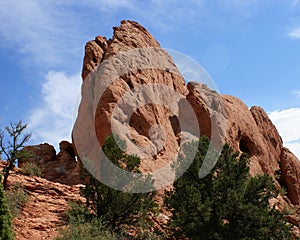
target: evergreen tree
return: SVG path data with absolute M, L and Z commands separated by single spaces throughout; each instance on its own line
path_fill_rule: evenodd
M 6 198 L 4 192 L 2 184 L 0 184 L 0 240 L 12 240 L 14 236 L 13 234 L 11 222 L 11 217 L 9 209 Z M 2 181 L 2 177 L 0 174 L 0 182 Z
M 143 226 L 150 224 L 149 217 L 146 215 L 150 212 L 154 212 L 158 205 L 154 202 L 155 192 L 145 193 L 129 193 L 116 190 L 107 186 L 99 181 L 88 173 L 86 171 L 84 178 L 88 178 L 86 185 L 82 192 L 83 195 L 86 199 L 87 206 L 93 210 L 98 218 L 102 218 L 110 224 L 114 228 L 118 228 L 120 225 L 125 224 L 132 226 L 136 225 Z M 137 156 L 127 155 L 119 148 L 113 136 L 109 136 L 106 140 L 103 146 L 103 150 L 110 161 L 118 166 L 118 167 L 130 172 L 139 173 L 140 160 Z M 153 182 L 150 176 L 149 176 L 143 180 L 145 184 L 153 184 Z M 116 138 L 119 145 L 125 144 L 118 138 Z M 113 176 L 114 172 L 108 173 Z M 104 171 L 106 170 L 104 166 Z
M 277 195 L 277 191 L 270 176 L 266 175 L 251 177 L 249 173 L 249 159 L 246 154 L 233 153 L 232 149 L 227 145 L 225 145 L 221 155 L 212 172 L 203 179 L 199 179 L 199 170 L 206 155 L 209 144 L 209 140 L 205 137 L 200 137 L 198 152 L 193 162 L 187 171 L 174 184 L 174 189 L 166 196 L 166 202 L 173 214 L 173 216 L 169 224 L 191 239 L 201 239 L 205 240 L 214 239 L 224 239 L 228 240 L 249 239 L 261 240 L 274 239 L 289 239 L 290 235 L 290 228 L 287 224 L 282 214 L 269 205 L 269 200 Z M 191 144 L 186 146 L 184 154 L 188 154 Z M 183 156 L 180 162 L 176 169 L 179 169 L 184 162 Z

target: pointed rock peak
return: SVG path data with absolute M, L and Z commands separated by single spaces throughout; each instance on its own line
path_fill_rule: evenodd
M 157 41 L 143 26 L 136 22 L 128 20 L 121 21 L 121 25 L 117 27 L 113 27 L 113 31 L 114 30 L 112 39 L 107 40 L 106 37 L 98 36 L 93 40 L 88 42 L 85 47 L 85 51 L 84 62 L 82 72 L 82 76 L 83 80 L 87 77 L 89 73 L 95 70 L 105 58 L 119 53 L 125 51 L 138 48 L 160 48 L 160 45 Z

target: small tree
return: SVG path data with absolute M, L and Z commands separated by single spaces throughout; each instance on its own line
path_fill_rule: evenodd
M 20 121 L 16 123 L 10 123 L 10 126 L 5 127 L 4 130 L 0 129 L 0 151 L 1 153 L 2 151 L 6 158 L 6 164 L 3 170 L 4 179 L 3 182 L 3 186 L 5 191 L 7 187 L 7 182 L 9 175 L 10 171 L 15 167 L 15 161 L 21 157 L 25 157 L 26 153 L 21 151 L 24 146 L 29 140 L 32 134 L 28 133 L 24 133 L 25 130 L 28 124 L 24 124 Z M 7 140 L 5 139 L 8 138 Z
M 249 158 L 244 154 L 233 153 L 231 148 L 226 144 L 220 158 L 212 172 L 202 179 L 199 178 L 199 170 L 205 157 L 209 144 L 209 140 L 203 136 L 200 140 L 198 152 L 191 166 L 174 184 L 174 189 L 166 198 L 166 202 L 173 214 L 170 224 L 191 239 L 255 239 L 259 240 L 272 239 L 289 239 L 290 235 L 290 228 L 287 224 L 282 214 L 270 206 L 269 201 L 272 198 L 277 196 L 277 191 L 270 176 L 266 175 L 251 177 L 249 173 Z M 189 146 L 186 146 L 185 154 L 189 154 Z M 180 164 L 175 168 L 181 168 Z M 183 160 L 181 164 L 185 164 Z
M 13 240 L 13 234 L 11 221 L 11 217 L 9 209 L 7 202 L 2 185 L 1 183 L 0 185 L 0 240 Z M 0 182 L 2 181 L 2 177 L 0 174 Z
M 156 211 L 157 204 L 154 202 L 155 192 L 145 193 L 129 193 L 116 190 L 107 186 L 99 181 L 89 174 L 85 172 L 88 176 L 88 181 L 82 192 L 86 199 L 87 206 L 93 210 L 98 218 L 104 218 L 113 228 L 117 228 L 123 224 L 126 224 L 132 226 L 146 226 L 150 223 L 148 213 Z M 124 170 L 137 173 L 140 172 L 138 168 L 140 164 L 140 160 L 137 156 L 127 155 L 117 146 L 116 142 L 112 136 L 111 136 L 106 139 L 103 150 L 109 160 Z M 144 179 L 145 184 L 153 184 L 151 177 Z M 117 138 L 120 144 L 124 144 L 121 140 Z M 115 173 L 109 173 L 112 175 Z

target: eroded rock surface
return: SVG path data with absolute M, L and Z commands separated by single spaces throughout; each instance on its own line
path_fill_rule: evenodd
M 101 145 L 107 136 L 111 134 L 112 130 L 111 120 L 115 109 L 125 95 L 133 89 L 137 89 L 141 86 L 154 84 L 162 84 L 181 94 L 181 98 L 179 102 L 187 100 L 191 105 L 198 120 L 200 132 L 215 140 L 217 134 L 219 138 L 225 140 L 234 150 L 247 153 L 251 157 L 250 170 L 253 175 L 266 173 L 272 176 L 278 188 L 285 187 L 288 191 L 287 197 L 278 197 L 282 205 L 288 205 L 299 206 L 300 199 L 299 194 L 300 179 L 299 174 L 300 168 L 298 159 L 284 147 L 280 135 L 264 110 L 259 107 L 248 108 L 240 99 L 226 95 L 221 96 L 204 85 L 197 83 L 186 83 L 168 54 L 162 50 L 160 56 L 163 67 L 166 61 L 171 68 L 154 68 L 144 69 L 144 62 L 151 62 L 147 53 L 140 63 L 132 62 L 132 66 L 141 66 L 124 73 L 126 54 L 122 55 L 141 48 L 146 49 L 153 48 L 160 49 L 160 45 L 148 31 L 136 22 L 128 21 L 122 21 L 120 27 L 115 27 L 112 39 L 107 40 L 100 36 L 86 44 L 82 75 L 84 82 L 88 82 L 83 88 L 83 95 L 91 95 L 95 97 L 81 103 L 81 113 L 88 117 L 81 120 L 92 119 L 85 129 L 77 129 L 78 136 L 85 131 L 96 131 L 97 139 Z M 127 119 L 124 110 L 117 120 L 120 124 L 120 129 L 128 131 L 127 136 L 136 144 L 141 147 L 153 145 L 154 149 L 159 149 L 158 153 L 142 161 L 142 171 L 152 171 L 166 164 L 177 153 L 180 142 L 180 134 L 181 128 L 178 122 L 178 116 L 167 108 L 156 104 L 148 104 L 133 111 L 131 118 Z M 154 143 L 151 138 L 151 127 L 159 124 L 166 130 L 165 142 Z M 103 85 L 97 83 L 108 81 L 109 76 L 113 77 L 99 99 L 95 98 Z M 109 64 L 109 60 L 121 55 L 122 63 Z M 150 95 L 160 98 L 157 91 L 149 91 Z M 88 148 L 88 143 L 78 141 L 84 148 Z M 172 99 L 172 94 L 166 94 L 166 99 Z M 98 107 L 94 109 L 90 108 L 93 104 Z M 95 118 L 92 117 L 95 110 Z M 214 131 L 216 125 L 218 130 Z
M 65 184 L 73 185 L 81 183 L 79 175 L 79 166 L 76 160 L 75 155 L 75 151 L 72 144 L 66 141 L 62 141 L 60 144 L 60 151 L 57 155 L 54 147 L 46 143 L 34 146 L 26 146 L 23 150 L 27 152 L 28 157 L 23 158 L 19 160 L 19 166 L 21 169 L 25 162 L 33 163 L 40 167 L 42 172 L 42 176 L 46 179 L 50 181 L 57 182 Z

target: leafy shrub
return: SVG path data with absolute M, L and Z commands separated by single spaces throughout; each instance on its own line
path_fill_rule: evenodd
M 62 230 L 60 233 L 61 237 L 58 237 L 57 240 L 75 240 L 79 239 L 84 240 L 92 240 L 97 239 L 102 240 L 117 240 L 113 233 L 108 230 L 107 226 L 101 218 L 97 218 L 88 212 L 88 211 L 84 205 L 79 203 L 73 202 L 69 202 L 69 208 L 65 214 L 68 221 L 70 225 L 68 229 Z
M 122 240 L 120 239 L 133 240 L 157 240 L 166 239 L 166 236 L 162 235 L 161 233 L 151 232 L 147 230 L 143 231 L 138 231 L 138 229 L 134 229 L 137 235 L 133 236 L 128 234 L 129 229 L 124 226 L 114 232 L 108 224 L 102 218 L 98 218 L 94 215 L 88 212 L 87 208 L 81 203 L 69 202 L 69 207 L 65 214 L 65 216 L 71 227 L 60 232 L 61 236 L 56 240 L 70 240 L 81 239 L 86 240 L 95 239 Z
M 88 211 L 84 204 L 72 201 L 68 203 L 68 209 L 65 213 L 65 217 L 68 222 L 83 223 L 90 220 L 95 217 Z
M 167 235 L 163 233 L 159 232 L 143 231 L 142 231 L 137 234 L 137 235 L 132 237 L 133 240 L 163 240 L 168 239 Z
M 92 209 L 98 218 L 103 218 L 107 223 L 111 225 L 113 229 L 118 228 L 123 225 L 138 226 L 143 228 L 151 225 L 148 214 L 150 212 L 155 212 L 157 208 L 157 204 L 154 202 L 155 192 L 145 193 L 129 193 L 116 190 L 111 188 L 100 182 L 88 173 L 86 171 L 83 177 L 88 180 L 85 187 L 82 191 L 83 196 L 86 198 L 87 207 Z M 111 162 L 127 171 L 138 173 L 139 171 L 140 160 L 137 156 L 127 155 L 117 146 L 124 145 L 124 143 L 118 138 L 115 139 L 111 136 L 106 139 L 103 149 L 104 152 Z M 150 176 L 142 181 L 146 184 L 153 184 L 153 181 Z M 101 166 L 102 171 L 106 171 L 106 168 Z M 109 175 L 115 175 L 112 171 Z
M 102 220 L 97 218 L 93 218 L 92 220 L 88 222 L 82 223 L 71 222 L 69 228 L 61 232 L 62 237 L 58 237 L 57 240 L 92 240 L 96 239 L 99 240 L 116 240 L 119 238 L 114 237 L 114 235 L 107 230 L 105 225 Z
M 22 209 L 27 202 L 28 202 L 29 198 L 27 194 L 24 191 L 21 183 L 17 183 L 14 185 L 10 186 L 10 189 L 6 191 L 6 194 L 10 211 L 13 217 L 16 217 L 21 213 Z
M 3 187 L 1 183 L 2 181 L 2 177 L 0 174 L 0 227 L 0 240 L 13 240 L 13 234 L 11 222 L 11 217 L 6 197 L 4 193 Z
M 202 179 L 199 178 L 199 171 L 205 157 L 209 144 L 208 138 L 202 137 L 199 142 L 198 152 L 193 162 L 187 171 L 178 179 L 174 182 L 174 190 L 170 192 L 166 198 L 166 202 L 173 214 L 170 225 L 191 239 L 254 239 L 258 240 L 275 239 L 290 239 L 290 226 L 288 226 L 282 214 L 269 206 L 269 200 L 278 194 L 270 176 L 266 175 L 251 177 L 249 173 L 249 159 L 246 154 L 233 153 L 232 149 L 227 145 L 225 145 L 222 153 L 212 172 Z M 189 154 L 189 145 L 185 145 L 185 155 Z M 182 160 L 175 169 L 179 169 L 184 162 L 184 156 Z
M 22 167 L 21 171 L 22 173 L 23 174 L 31 177 L 33 176 L 42 177 L 42 173 L 41 168 L 34 163 L 26 162 Z

